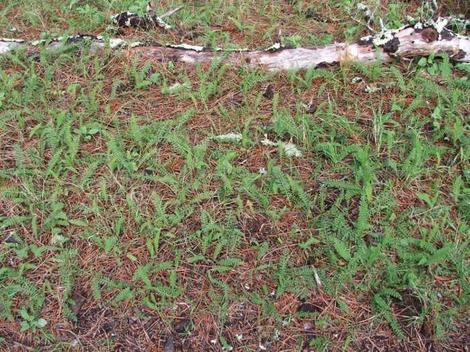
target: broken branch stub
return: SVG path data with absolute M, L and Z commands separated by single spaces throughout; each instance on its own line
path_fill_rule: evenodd
M 463 62 L 470 62 L 470 38 L 457 35 L 445 28 L 446 21 L 437 21 L 431 24 L 418 24 L 414 26 L 406 26 L 399 29 L 384 31 L 373 36 L 363 38 L 357 43 L 352 44 L 342 43 L 337 43 L 321 47 L 309 48 L 280 48 L 265 50 L 234 50 L 230 51 L 221 49 L 210 50 L 200 46 L 194 46 L 185 44 L 160 46 L 145 45 L 141 42 L 121 40 L 111 40 L 112 44 L 119 41 L 120 45 L 111 46 L 112 48 L 123 47 L 127 46 L 129 53 L 140 56 L 142 60 L 165 62 L 171 61 L 192 64 L 208 63 L 217 58 L 231 65 L 247 65 L 251 67 L 262 67 L 274 71 L 296 69 L 306 69 L 334 65 L 353 61 L 367 64 L 379 61 L 388 62 L 401 58 L 410 58 L 440 53 L 447 53 L 452 60 Z M 0 54 L 4 54 L 19 47 L 33 44 L 22 41 L 0 40 Z M 88 39 L 93 49 L 103 48 L 107 45 L 103 39 L 99 37 Z M 76 35 L 73 40 L 76 44 Z

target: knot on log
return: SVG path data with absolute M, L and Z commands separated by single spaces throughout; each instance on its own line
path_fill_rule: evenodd
M 395 37 L 394 38 L 390 40 L 383 45 L 383 48 L 384 52 L 389 53 L 394 53 L 398 50 L 400 43 L 400 42 L 399 38 Z
M 426 28 L 421 31 L 421 35 L 424 41 L 429 43 L 435 41 L 439 39 L 439 35 L 438 31 L 435 28 L 429 27 L 427 28 Z

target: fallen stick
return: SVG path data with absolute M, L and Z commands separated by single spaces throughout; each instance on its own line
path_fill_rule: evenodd
M 411 58 L 441 53 L 446 53 L 453 60 L 461 62 L 470 62 L 470 37 L 459 36 L 445 28 L 447 21 L 442 19 L 430 24 L 419 23 L 413 26 L 407 26 L 394 30 L 383 31 L 374 36 L 364 37 L 357 44 L 337 43 L 317 48 L 283 48 L 279 43 L 266 50 L 229 50 L 217 49 L 211 50 L 204 47 L 184 44 L 176 45 L 147 45 L 137 41 L 118 39 L 111 39 L 108 44 L 101 37 L 89 36 L 75 36 L 48 43 L 42 42 L 48 47 L 56 47 L 65 42 L 80 42 L 80 39 L 88 40 L 93 50 L 109 46 L 114 49 L 127 47 L 129 53 L 140 56 L 142 60 L 165 62 L 171 61 L 192 64 L 198 64 L 211 62 L 215 59 L 219 59 L 231 65 L 247 65 L 251 67 L 262 67 L 274 71 L 296 69 L 306 69 L 340 64 L 346 62 L 372 63 L 378 61 L 388 62 L 404 58 Z M 37 45 L 41 43 L 16 40 L 0 39 L 0 55 L 22 47 Z
M 161 19 L 168 17 L 176 13 L 182 9 L 183 9 L 183 6 L 180 6 L 178 7 L 168 11 L 158 17 L 162 18 Z

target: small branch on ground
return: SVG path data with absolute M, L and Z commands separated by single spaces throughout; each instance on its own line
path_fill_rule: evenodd
M 165 13 L 159 16 L 162 19 L 170 16 L 176 13 L 182 9 L 183 7 L 184 6 L 180 6 L 176 8 L 168 11 Z
M 135 28 L 148 29 L 154 27 L 159 27 L 165 30 L 170 30 L 174 28 L 162 19 L 172 15 L 179 11 L 184 7 L 181 6 L 176 8 L 168 11 L 160 16 L 156 15 L 155 10 L 151 2 L 148 2 L 146 10 L 146 14 L 143 16 L 139 16 L 138 14 L 126 11 L 113 16 L 112 17 L 113 23 L 119 27 L 130 27 Z

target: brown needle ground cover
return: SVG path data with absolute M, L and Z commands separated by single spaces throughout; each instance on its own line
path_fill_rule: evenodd
M 171 64 L 143 64 L 114 51 L 95 55 L 83 48 L 33 54 L 18 53 L 0 60 L 0 349 L 7 350 L 153 351 L 462 351 L 470 344 L 468 327 L 469 155 L 468 127 L 470 86 L 468 66 L 449 63 L 445 56 L 395 64 L 390 67 L 347 65 L 335 70 L 325 69 L 277 74 L 217 65 L 193 68 Z M 293 45 L 313 45 L 356 38 L 366 32 L 353 1 L 210 2 L 192 3 L 167 20 L 179 30 L 174 32 L 124 30 L 120 35 L 164 42 L 184 40 L 193 44 L 260 47 L 271 45 L 281 28 L 283 40 Z M 57 35 L 64 31 L 99 33 L 107 29 L 109 15 L 123 10 L 144 11 L 137 1 L 6 1 L 0 4 L 0 35 L 29 38 Z M 406 14 L 421 15 L 420 2 L 367 2 L 388 24 L 404 21 Z M 465 3 L 445 2 L 439 12 L 465 13 Z M 303 155 L 290 157 L 283 145 L 293 143 Z M 161 1 L 162 12 L 180 3 Z M 240 133 L 241 139 L 222 138 L 229 133 Z M 266 137 L 278 145 L 261 143 Z

